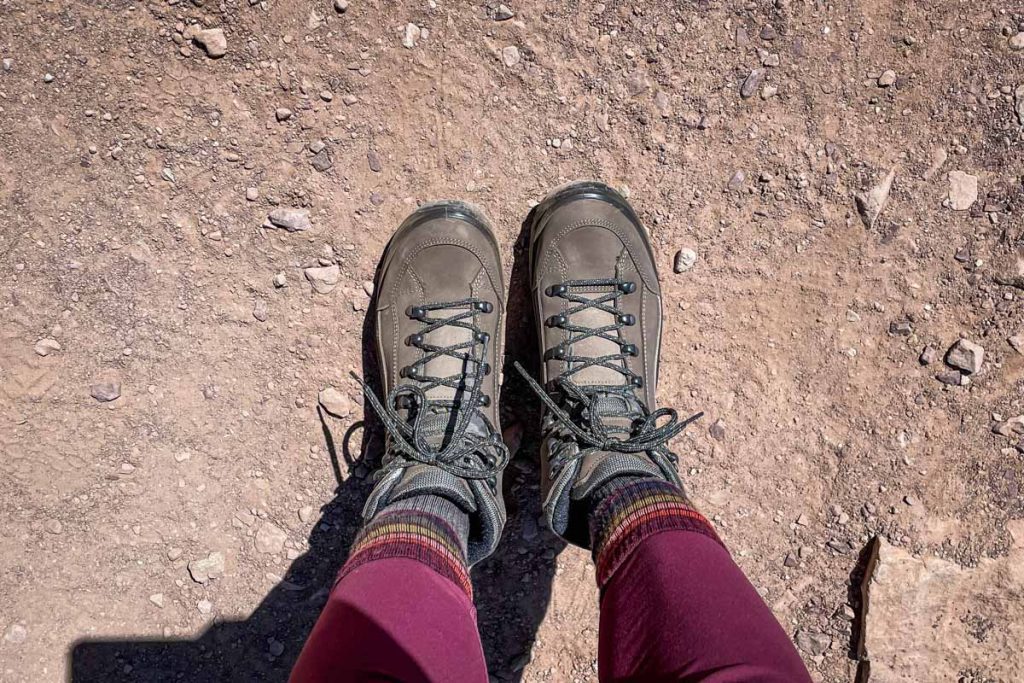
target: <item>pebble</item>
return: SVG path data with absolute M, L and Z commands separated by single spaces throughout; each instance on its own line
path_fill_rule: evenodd
M 309 218 L 309 211 L 305 209 L 285 208 L 278 208 L 270 212 L 268 219 L 271 227 L 282 228 L 290 232 L 304 231 L 311 228 L 311 222 Z
M 2 67 L 4 72 L 10 72 L 13 68 L 14 63 L 12 58 L 4 58 L 2 61 Z
M 312 157 L 311 164 L 317 172 L 325 172 L 332 167 L 333 163 L 327 148 L 323 148 Z
M 1008 40 L 1008 44 L 1011 49 L 1016 50 L 1024 50 L 1024 31 L 1021 31 L 1012 36 Z
M 332 415 L 339 418 L 344 418 L 350 415 L 354 408 L 354 402 L 344 393 L 333 387 L 328 387 L 321 390 L 318 396 L 318 400 L 323 409 Z
M 270 655 L 274 657 L 278 657 L 283 654 L 285 649 L 283 644 L 279 641 L 275 639 L 271 638 L 267 640 L 268 644 L 268 651 Z
M 890 87 L 896 83 L 897 77 L 895 71 L 888 69 L 883 71 L 877 80 L 878 87 L 886 88 Z
M 352 94 L 346 94 L 342 96 L 342 101 L 346 106 L 350 106 L 355 104 L 359 101 L 357 96 Z
M 827 634 L 815 631 L 811 631 L 802 629 L 796 633 L 795 639 L 798 648 L 813 656 L 819 656 L 824 654 L 830 648 L 832 641 L 832 637 Z
M 193 34 L 193 39 L 206 53 L 211 58 L 219 58 L 225 55 L 227 51 L 227 42 L 223 30 L 219 28 L 199 30 Z
M 271 522 L 264 522 L 257 531 L 254 542 L 256 550 L 261 553 L 268 554 L 277 554 L 283 551 L 287 536 L 285 532 Z
M 259 196 L 259 192 L 258 188 L 254 187 L 250 187 L 246 189 L 245 196 L 247 201 L 253 202 L 258 200 Z
M 319 96 L 323 101 L 328 102 L 332 102 L 334 97 L 333 93 L 328 90 L 323 90 L 319 92 Z
M 709 431 L 710 435 L 716 440 L 721 442 L 725 440 L 726 436 L 726 431 L 724 422 L 720 419 L 718 419 L 710 426 Z
M 741 170 L 737 170 L 731 177 L 727 184 L 727 189 L 736 192 L 742 190 L 745 180 L 745 172 Z
M 410 22 L 405 26 L 401 44 L 408 49 L 414 48 L 421 35 L 421 29 L 415 24 Z
M 266 300 L 262 298 L 255 299 L 252 314 L 255 319 L 260 322 L 265 322 L 268 318 L 268 306 Z
M 25 642 L 28 636 L 28 632 L 25 626 L 18 624 L 13 624 L 5 631 L 4 638 L 5 642 L 15 645 L 20 644 Z
M 197 608 L 200 613 L 205 615 L 210 614 L 213 608 L 213 604 L 209 600 L 203 599 L 197 602 Z
M 344 13 L 348 10 L 349 6 L 349 0 L 334 0 L 333 4 L 335 11 L 340 14 Z
M 673 271 L 678 274 L 691 270 L 696 264 L 698 257 L 697 252 L 689 248 L 681 248 L 675 255 L 673 263 Z
M 284 107 L 280 107 L 275 110 L 275 116 L 278 122 L 283 122 L 288 120 L 294 115 L 291 109 Z
M 306 268 L 303 272 L 305 277 L 310 283 L 316 292 L 322 294 L 328 294 L 336 287 L 340 279 L 340 269 L 338 265 L 330 265 L 330 266 Z
M 889 333 L 895 336 L 909 337 L 913 332 L 912 323 L 906 319 L 900 319 L 902 320 L 891 321 L 889 327 Z
M 53 82 L 55 78 L 52 74 L 48 73 L 46 73 L 43 77 L 43 79 L 42 79 L 45 83 L 49 83 Z
M 941 383 L 952 386 L 961 386 L 964 382 L 964 378 L 961 372 L 956 370 L 950 371 L 943 371 L 936 374 L 935 377 Z
M 896 169 L 892 168 L 882 180 L 868 191 L 855 194 L 855 202 L 863 222 L 868 228 L 872 228 L 887 203 L 895 176 Z
M 1008 342 L 1011 347 L 1018 353 L 1024 355 L 1024 333 L 1015 335 L 1008 338 Z
M 303 523 L 307 523 L 313 518 L 314 511 L 312 506 L 304 506 L 297 511 L 298 516 Z
M 507 46 L 502 49 L 501 54 L 502 60 L 506 67 L 512 68 L 520 62 L 520 54 L 518 48 L 515 46 Z
M 383 204 L 385 200 L 384 196 L 379 192 L 372 192 L 370 196 L 370 203 L 374 206 L 379 206 Z
M 55 519 L 50 519 L 45 522 L 44 527 L 46 531 L 52 534 L 56 535 L 61 533 L 63 529 L 63 525 L 59 520 Z
M 950 207 L 954 210 L 959 211 L 969 210 L 972 204 L 978 199 L 978 177 L 956 169 L 948 174 L 949 186 L 948 194 Z
M 121 396 L 121 386 L 119 382 L 100 382 L 93 385 L 90 390 L 90 395 L 99 402 L 109 402 L 115 400 Z
M 670 98 L 666 92 L 660 89 L 654 96 L 654 105 L 662 118 L 669 118 L 673 115 Z
M 756 68 L 752 69 L 741 85 L 740 93 L 742 98 L 747 99 L 753 96 L 760 88 L 766 73 L 764 68 Z
M 494 17 L 495 21 L 505 21 L 511 19 L 515 16 L 513 11 L 507 6 L 503 4 L 500 4 L 495 12 Z
M 367 162 L 371 171 L 378 173 L 382 171 L 382 163 L 380 158 L 376 151 L 371 149 L 367 153 Z
M 273 282 L 274 288 L 282 288 L 287 286 L 287 280 L 286 276 L 284 272 L 280 272 L 274 275 Z
M 928 345 L 923 350 L 919 358 L 920 365 L 929 365 L 938 360 L 939 352 L 935 347 Z
M 165 603 L 164 600 L 164 595 L 161 593 L 156 593 L 149 596 L 149 601 L 159 608 L 163 608 Z
M 166 555 L 167 559 L 173 562 L 180 558 L 184 552 L 180 548 L 172 547 L 168 549 Z
M 984 349 L 979 345 L 965 339 L 960 339 L 953 345 L 947 353 L 946 361 L 948 365 L 969 374 L 974 374 L 980 371 L 984 360 Z
M 45 338 L 38 341 L 34 346 L 34 350 L 37 355 L 44 357 L 50 355 L 50 353 L 61 350 L 61 345 L 56 340 L 49 338 Z
M 201 584 L 205 584 L 211 580 L 220 578 L 225 573 L 225 559 L 223 553 L 215 551 L 210 553 L 206 558 L 190 561 L 187 566 L 189 574 L 194 581 Z

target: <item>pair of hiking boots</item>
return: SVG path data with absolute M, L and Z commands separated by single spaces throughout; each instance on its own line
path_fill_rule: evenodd
M 569 542 L 589 548 L 588 496 L 617 476 L 655 477 L 681 486 L 667 442 L 687 426 L 672 409 L 654 410 L 661 338 L 662 304 L 654 256 L 644 229 L 625 197 L 604 184 L 589 181 L 569 184 L 553 191 L 531 213 L 529 278 L 542 360 L 539 383 L 517 366 L 544 405 L 541 452 L 543 509 L 550 528 Z M 366 394 L 387 431 L 387 445 L 378 479 L 364 510 L 366 520 L 395 501 L 431 493 L 449 500 L 470 517 L 468 561 L 471 565 L 494 552 L 506 518 L 500 479 L 510 456 L 499 432 L 498 404 L 505 310 L 504 277 L 496 238 L 482 212 L 462 202 L 439 202 L 420 207 L 402 223 L 387 246 L 376 284 L 376 340 L 384 398 Z

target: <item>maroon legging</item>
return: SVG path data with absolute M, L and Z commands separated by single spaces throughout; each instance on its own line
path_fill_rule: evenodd
M 600 604 L 599 677 L 601 681 L 683 681 L 795 683 L 811 680 L 785 632 L 727 552 L 709 537 L 687 531 L 665 531 L 643 541 L 618 570 L 604 589 Z M 456 585 L 416 560 L 397 558 L 371 562 L 351 572 L 336 585 L 292 672 L 292 681 L 414 681 L 486 683 L 488 676 L 472 603 Z

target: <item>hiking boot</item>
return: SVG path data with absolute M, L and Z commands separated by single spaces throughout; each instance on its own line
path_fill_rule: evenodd
M 384 400 L 379 400 L 364 386 L 367 397 L 384 424 L 388 441 L 377 481 L 363 512 L 367 520 L 391 503 L 429 493 L 451 501 L 471 518 L 467 557 L 470 565 L 491 554 L 499 540 L 506 516 L 501 493 L 502 471 L 509 457 L 498 430 L 499 373 L 494 369 L 502 355 L 505 296 L 498 245 L 485 217 L 476 209 L 460 202 L 440 202 L 420 207 L 401 224 L 386 248 L 375 286 L 376 341 Z
M 542 494 L 549 527 L 568 541 L 589 548 L 588 497 L 604 484 L 619 476 L 659 478 L 680 486 L 675 457 L 665 445 L 695 418 L 680 423 L 674 410 L 654 410 L 662 326 L 661 294 L 652 250 L 639 218 L 622 195 L 602 183 L 586 181 L 566 185 L 549 194 L 533 211 L 530 247 L 530 279 L 541 349 L 541 387 L 519 368 L 545 405 L 542 432 Z

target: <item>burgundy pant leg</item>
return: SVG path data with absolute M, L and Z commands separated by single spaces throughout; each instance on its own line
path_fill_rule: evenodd
M 337 681 L 446 682 L 486 683 L 488 677 L 473 604 L 463 590 L 422 563 L 406 558 L 392 558 L 370 562 L 351 571 L 335 586 L 296 663 L 290 679 L 293 683 Z
M 725 549 L 706 535 L 686 531 L 665 531 L 651 536 L 639 544 L 606 584 L 601 600 L 599 646 L 599 676 L 601 681 L 707 681 L 715 683 L 789 683 L 810 681 L 809 675 L 788 636 Z

